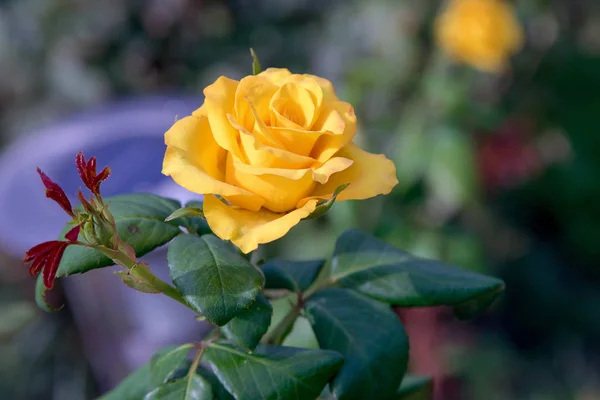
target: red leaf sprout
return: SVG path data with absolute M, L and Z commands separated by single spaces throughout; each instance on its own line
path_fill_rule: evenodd
M 34 246 L 25 253 L 24 260 L 26 264 L 31 263 L 29 271 L 32 276 L 38 275 L 42 271 L 44 286 L 48 289 L 52 289 L 58 268 L 63 255 L 67 247 L 71 244 L 76 243 L 81 227 L 77 225 L 64 235 L 67 241 L 48 241 Z
M 57 203 L 72 217 L 74 217 L 74 215 L 71 204 L 64 191 L 58 184 L 53 181 L 38 167 L 37 171 L 46 189 L 46 197 L 53 200 Z
M 95 195 L 99 195 L 100 184 L 110 176 L 111 171 L 109 167 L 105 167 L 100 173 L 96 174 L 96 157 L 92 157 L 86 162 L 83 152 L 79 152 L 76 157 L 76 163 L 77 169 L 82 180 L 86 187 Z

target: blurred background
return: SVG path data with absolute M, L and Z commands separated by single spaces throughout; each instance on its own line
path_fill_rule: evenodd
M 439 0 L 228 0 L 1 0 L 0 7 L 0 249 L 0 399 L 92 399 L 111 387 L 133 367 L 145 362 L 159 344 L 174 343 L 201 330 L 193 324 L 172 330 L 171 319 L 189 320 L 189 315 L 173 315 L 168 306 L 146 305 L 152 295 L 128 300 L 117 279 L 97 272 L 67 279 L 52 292 L 54 302 L 66 301 L 66 309 L 52 315 L 39 311 L 33 303 L 34 283 L 19 258 L 30 245 L 53 238 L 61 228 L 60 209 L 45 199 L 33 167 L 40 165 L 72 195 L 78 186 L 72 160 L 78 150 L 99 156 L 99 164 L 117 165 L 107 194 L 143 189 L 187 200 L 190 194 L 178 192 L 161 178 L 162 135 L 178 115 L 184 115 L 202 104 L 202 89 L 221 75 L 237 79 L 252 72 L 248 47 L 254 47 L 264 67 L 275 66 L 326 77 L 334 83 L 340 97 L 354 105 L 360 125 L 356 140 L 371 151 L 384 153 L 396 163 L 400 183 L 391 195 L 361 202 L 338 203 L 325 217 L 299 225 L 286 238 L 264 247 L 264 254 L 306 259 L 306 246 L 315 249 L 310 258 L 330 255 L 336 236 L 350 227 L 360 227 L 408 251 L 505 279 L 507 293 L 484 315 L 467 323 L 457 322 L 443 309 L 398 310 L 411 337 L 411 371 L 436 376 L 436 399 L 600 400 L 600 42 L 600 3 L 594 0 L 518 0 L 510 3 L 517 27 L 507 28 L 507 17 L 496 18 L 494 8 L 468 12 L 458 19 L 459 31 L 440 34 L 440 22 L 449 4 Z M 522 35 L 509 50 L 501 44 L 519 28 Z M 494 68 L 484 67 L 494 51 L 504 62 Z M 157 252 L 155 268 L 164 272 L 164 254 Z M 485 28 L 495 33 L 483 41 Z

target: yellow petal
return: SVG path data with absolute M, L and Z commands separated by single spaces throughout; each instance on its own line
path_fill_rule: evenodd
M 269 146 L 279 148 L 284 146 L 271 131 L 270 127 L 266 124 L 271 124 L 270 117 L 270 100 L 279 88 L 264 78 L 268 82 L 251 88 L 243 95 L 249 108 L 252 119 L 252 123 L 248 130 L 255 135 L 262 144 Z
M 299 169 L 268 168 L 262 167 L 253 166 L 245 164 L 238 160 L 234 160 L 233 164 L 236 170 L 242 173 L 246 174 L 259 176 L 264 175 L 274 175 L 284 177 L 288 179 L 295 180 L 299 180 L 303 178 L 310 170 L 309 168 Z
M 308 129 L 313 123 L 317 111 L 315 104 L 314 99 L 310 92 L 301 86 L 291 83 L 286 83 L 271 97 L 270 109 L 272 113 L 271 121 L 273 126 L 279 126 L 287 128 L 299 129 Z
M 259 210 L 264 201 L 260 196 L 243 189 L 216 179 L 207 173 L 201 166 L 192 163 L 188 157 L 188 153 L 181 149 L 174 147 L 168 147 L 165 153 L 162 172 L 164 175 L 171 176 L 177 184 L 192 192 L 202 194 L 218 194 L 224 196 L 232 203 L 245 208 L 253 210 Z
M 325 184 L 329 179 L 332 174 L 338 173 L 347 169 L 352 165 L 354 161 L 352 159 L 340 157 L 333 157 L 320 167 L 313 171 L 313 178 L 317 183 Z
M 293 169 L 271 168 L 260 167 L 248 165 L 243 163 L 239 160 L 233 159 L 233 165 L 235 170 L 245 174 L 260 176 L 265 175 L 273 175 L 289 179 L 290 180 L 299 180 L 305 177 L 305 176 L 311 169 L 307 168 L 301 169 Z M 335 173 L 343 171 L 352 165 L 353 161 L 349 159 L 340 157 L 333 157 L 324 164 L 317 168 L 312 169 L 312 179 L 319 183 L 326 183 L 330 176 Z
M 204 90 L 205 100 L 203 107 L 202 107 L 208 118 L 215 140 L 221 147 L 230 152 L 239 158 L 245 158 L 241 151 L 238 143 L 239 131 L 228 122 L 227 114 L 234 114 L 235 95 L 238 82 L 222 76 Z
M 294 226 L 313 212 L 316 207 L 317 200 L 311 200 L 306 202 L 303 207 L 284 214 L 274 213 L 264 209 L 254 212 L 228 206 L 215 197 L 209 195 L 204 198 L 204 211 L 206 219 L 212 231 L 223 240 L 230 240 L 246 254 L 256 249 L 259 244 L 271 242 L 282 237 Z
M 276 137 L 283 147 L 296 154 L 309 157 L 314 146 L 317 141 L 325 132 L 321 131 L 309 131 L 302 129 L 283 128 L 277 127 L 270 127 L 271 131 L 274 137 Z
M 311 175 L 308 170 L 299 179 L 290 179 L 289 177 L 272 174 L 256 175 L 249 174 L 237 169 L 232 156 L 230 154 L 227 159 L 226 172 L 226 182 L 232 185 L 245 189 L 249 192 L 255 193 L 261 196 L 264 200 L 263 207 L 277 213 L 286 212 L 295 208 L 298 201 L 307 196 L 311 193 L 316 184 L 312 179 Z
M 241 79 L 236 89 L 234 105 L 234 110 L 233 114 L 238 122 L 248 130 L 252 130 L 254 123 L 254 119 L 250 110 L 248 102 L 246 99 L 247 92 L 253 88 L 259 86 L 266 84 L 274 86 L 267 78 L 251 75 Z
M 192 112 L 192 115 L 198 117 L 205 117 L 207 116 L 206 112 L 206 108 L 204 104 L 202 104 L 199 108 Z
M 268 68 L 257 75 L 268 78 L 271 82 L 276 83 L 281 80 L 293 74 L 287 69 L 283 68 Z
M 259 141 L 256 137 L 251 134 L 241 132 L 241 143 L 248 160 L 247 164 L 257 166 L 272 168 L 297 169 L 310 168 L 316 161 L 312 158 L 300 155 L 284 149 L 265 145 Z
M 324 95 L 323 89 L 320 85 L 321 81 L 316 79 L 317 77 L 310 75 L 304 75 L 294 74 L 277 81 L 280 86 L 290 83 L 301 87 L 308 91 L 312 97 L 317 110 L 318 111 L 323 103 Z
M 357 122 L 353 107 L 347 102 L 338 101 L 330 104 L 327 111 L 323 110 L 322 114 L 314 126 L 314 130 L 322 130 L 330 133 L 320 136 L 313 148 L 310 155 L 322 163 L 331 157 L 343 147 L 352 141 L 356 132 L 356 124 Z
M 299 206 L 312 199 L 329 199 L 337 187 L 344 184 L 349 183 L 348 187 L 338 195 L 337 201 L 367 199 L 382 194 L 388 194 L 398 182 L 396 175 L 396 169 L 394 163 L 381 154 L 372 154 L 361 149 L 352 142 L 338 152 L 336 156 L 353 160 L 353 164 L 346 169 L 330 176 L 328 182 L 322 185 L 317 185 L 311 196 L 302 200 L 298 204 Z
M 327 79 L 313 75 L 309 74 L 305 74 L 302 76 L 309 80 L 314 81 L 320 86 L 323 96 L 324 101 L 330 102 L 339 100 L 334 88 L 333 84 Z
M 278 87 L 265 77 L 259 76 L 249 76 L 242 79 L 236 90 L 235 107 L 235 116 L 238 122 L 249 131 L 253 131 L 255 124 L 258 120 L 262 122 L 268 121 L 269 117 L 269 106 L 271 98 L 277 92 Z
M 189 116 L 177 121 L 165 134 L 165 144 L 169 147 L 180 149 L 185 155 L 189 163 L 200 168 L 213 178 L 219 180 L 223 180 L 225 175 L 225 171 L 223 167 L 225 159 L 226 153 L 214 140 L 210 126 L 206 117 Z M 162 167 L 168 171 L 171 167 L 167 163 Z

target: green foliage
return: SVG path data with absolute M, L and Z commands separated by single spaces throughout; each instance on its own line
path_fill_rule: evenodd
M 152 385 L 157 386 L 167 382 L 173 378 L 173 375 L 177 369 L 186 359 L 189 352 L 192 347 L 190 344 L 187 344 L 167 349 L 166 352 L 153 356 L 150 363 L 150 381 Z
M 260 62 L 257 55 L 254 50 L 255 49 L 250 48 L 250 51 L 253 62 L 252 63 L 252 67 L 253 73 L 254 75 L 258 75 L 262 70 Z
M 331 199 L 327 200 L 322 200 L 318 202 L 315 210 L 307 217 L 304 219 L 314 219 L 320 217 L 328 212 L 336 201 L 338 195 L 350 185 L 347 183 L 337 187 L 334 191 Z
M 47 312 L 52 312 L 59 311 L 63 306 L 55 307 L 48 303 L 47 298 L 46 300 L 47 291 L 44 284 L 43 279 L 43 275 L 41 274 L 36 278 L 35 293 L 35 301 L 39 308 Z
M 210 384 L 201 376 L 197 374 L 192 374 L 186 377 L 159 386 L 153 390 L 144 397 L 144 400 L 213 400 L 214 396 Z
M 178 201 L 149 194 L 131 194 L 105 198 L 109 210 L 114 217 L 120 238 L 133 247 L 137 256 L 140 257 L 167 243 L 181 232 L 177 225 L 171 222 L 165 222 L 166 218 L 181 206 Z M 80 246 L 69 246 L 65 252 L 58 269 L 57 276 L 61 277 L 86 272 L 90 270 L 114 265 L 114 262 L 98 251 Z M 62 239 L 71 226 L 66 226 L 60 236 Z
M 340 236 L 330 260 L 295 261 L 276 259 L 268 261 L 259 269 L 229 244 L 210 234 L 199 236 L 194 233 L 176 236 L 168 247 L 168 263 L 174 286 L 169 296 L 200 313 L 209 321 L 221 327 L 201 342 L 166 348 L 157 353 L 148 364 L 137 371 L 102 399 L 190 400 L 195 399 L 301 399 L 332 398 L 347 400 L 371 398 L 392 399 L 427 399 L 431 388 L 429 378 L 405 377 L 409 355 L 409 343 L 402 324 L 389 305 L 412 306 L 452 305 L 460 318 L 473 315 L 488 306 L 503 288 L 503 281 L 449 266 L 439 262 L 414 257 L 358 230 L 350 230 Z M 270 301 L 261 292 L 263 288 L 280 289 L 288 296 Z M 180 223 L 191 214 L 179 208 L 172 218 L 165 216 L 171 221 Z M 199 349 L 193 363 L 188 358 L 191 348 Z M 149 269 L 140 270 L 144 279 L 154 277 Z M 286 347 L 285 343 L 314 348 Z M 146 235 L 147 240 L 154 240 L 157 235 Z M 199 365 L 199 360 L 209 365 L 210 369 Z M 259 345 L 260 340 L 273 345 Z M 278 314 L 273 316 L 274 304 Z
M 224 343 L 214 343 L 207 348 L 203 359 L 207 361 L 214 369 L 216 374 L 228 390 L 237 400 L 270 399 L 286 399 L 295 400 L 314 399 L 319 395 L 331 377 L 335 374 L 342 364 L 342 356 L 336 352 L 325 350 L 311 350 L 283 347 L 263 346 L 253 353 L 248 353 L 231 345 Z
M 267 299 L 260 293 L 254 303 L 248 309 L 244 310 L 222 327 L 222 331 L 225 336 L 239 346 L 252 350 L 257 346 L 261 338 L 267 331 L 271 322 L 273 308 Z
M 261 271 L 255 267 L 245 258 L 234 252 L 222 241 L 213 235 L 204 235 L 200 237 L 192 235 L 182 235 L 175 239 L 168 248 L 168 260 L 171 276 L 176 287 L 192 307 L 212 322 L 220 326 L 224 325 L 237 315 L 249 307 L 255 300 L 264 283 L 264 277 Z
M 204 218 L 203 203 L 199 201 L 193 200 L 186 203 L 185 206 L 172 213 L 165 221 L 170 221 L 186 228 L 188 232 L 200 236 L 211 232 L 210 228 Z
M 149 386 L 150 364 L 148 363 L 138 369 L 121 382 L 118 386 L 98 399 L 99 400 L 138 400 L 143 398 L 148 391 Z
M 344 365 L 332 382 L 331 389 L 335 398 L 341 399 L 390 398 L 398 389 L 407 366 L 408 358 L 408 339 L 398 318 L 389 307 L 347 289 L 331 288 L 319 292 L 307 300 L 306 309 L 321 348 L 339 351 L 344 357 Z
M 458 318 L 470 318 L 487 308 L 504 288 L 504 284 L 501 280 L 447 265 L 438 261 L 414 257 L 358 230 L 350 230 L 341 235 L 338 240 L 331 265 L 330 279 L 335 282 L 339 282 L 342 286 L 353 289 L 381 301 L 400 306 L 435 306 L 444 305 L 453 306 Z

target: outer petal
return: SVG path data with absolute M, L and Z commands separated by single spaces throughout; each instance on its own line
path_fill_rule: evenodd
M 314 200 L 307 201 L 303 207 L 284 214 L 274 213 L 264 209 L 257 212 L 253 212 L 228 206 L 213 196 L 206 196 L 204 200 L 204 211 L 206 219 L 212 231 L 223 240 L 230 240 L 245 253 L 249 253 L 257 248 L 259 244 L 271 242 L 283 236 L 294 226 L 313 212 L 318 201 Z
M 237 187 L 225 183 L 225 164 L 227 152 L 215 142 L 207 117 L 189 116 L 176 122 L 173 126 L 165 135 L 165 141 L 167 148 L 163 162 L 163 174 L 172 177 L 178 184 L 190 191 L 201 194 L 219 194 L 226 197 L 233 204 L 257 211 L 265 201 L 260 196 Z
M 216 142 L 213 136 L 211 128 L 207 118 L 205 117 L 188 116 L 176 122 L 165 134 L 165 143 L 168 147 L 177 148 L 184 152 L 187 159 L 190 163 L 200 168 L 212 177 L 218 180 L 224 180 L 224 163 L 226 152 Z M 163 165 L 163 172 L 170 169 L 166 156 Z
M 338 173 L 347 169 L 355 162 L 352 159 L 340 157 L 333 157 L 320 167 L 313 171 L 313 179 L 321 184 L 325 184 L 333 174 Z
M 227 114 L 234 114 L 235 95 L 239 82 L 222 76 L 213 83 L 204 89 L 205 101 L 201 109 L 207 116 L 216 142 L 224 149 L 232 153 L 239 158 L 244 158 L 238 143 L 239 134 L 237 129 L 232 126 L 228 121 Z M 200 113 L 198 109 L 195 113 Z
M 298 204 L 300 206 L 311 200 L 316 198 L 323 199 L 330 199 L 335 189 L 341 185 L 348 183 L 351 184 L 337 196 L 337 201 L 367 199 L 382 194 L 388 194 L 398 182 L 396 175 L 396 169 L 394 163 L 381 154 L 372 154 L 361 149 L 353 143 L 350 143 L 335 155 L 353 160 L 353 164 L 349 167 L 341 172 L 333 174 L 325 184 L 317 186 L 311 196 L 300 201 Z
M 275 175 L 280 170 L 273 170 L 272 173 L 261 175 L 254 175 L 246 173 L 236 167 L 234 163 L 233 157 L 229 156 L 227 162 L 226 180 L 229 184 L 243 188 L 250 192 L 259 193 L 264 200 L 263 207 L 277 213 L 286 212 L 295 208 L 298 201 L 307 196 L 311 193 L 315 186 L 312 176 L 307 169 L 303 174 L 291 170 L 287 170 L 287 176 Z M 238 166 L 243 166 L 243 164 L 238 164 Z

